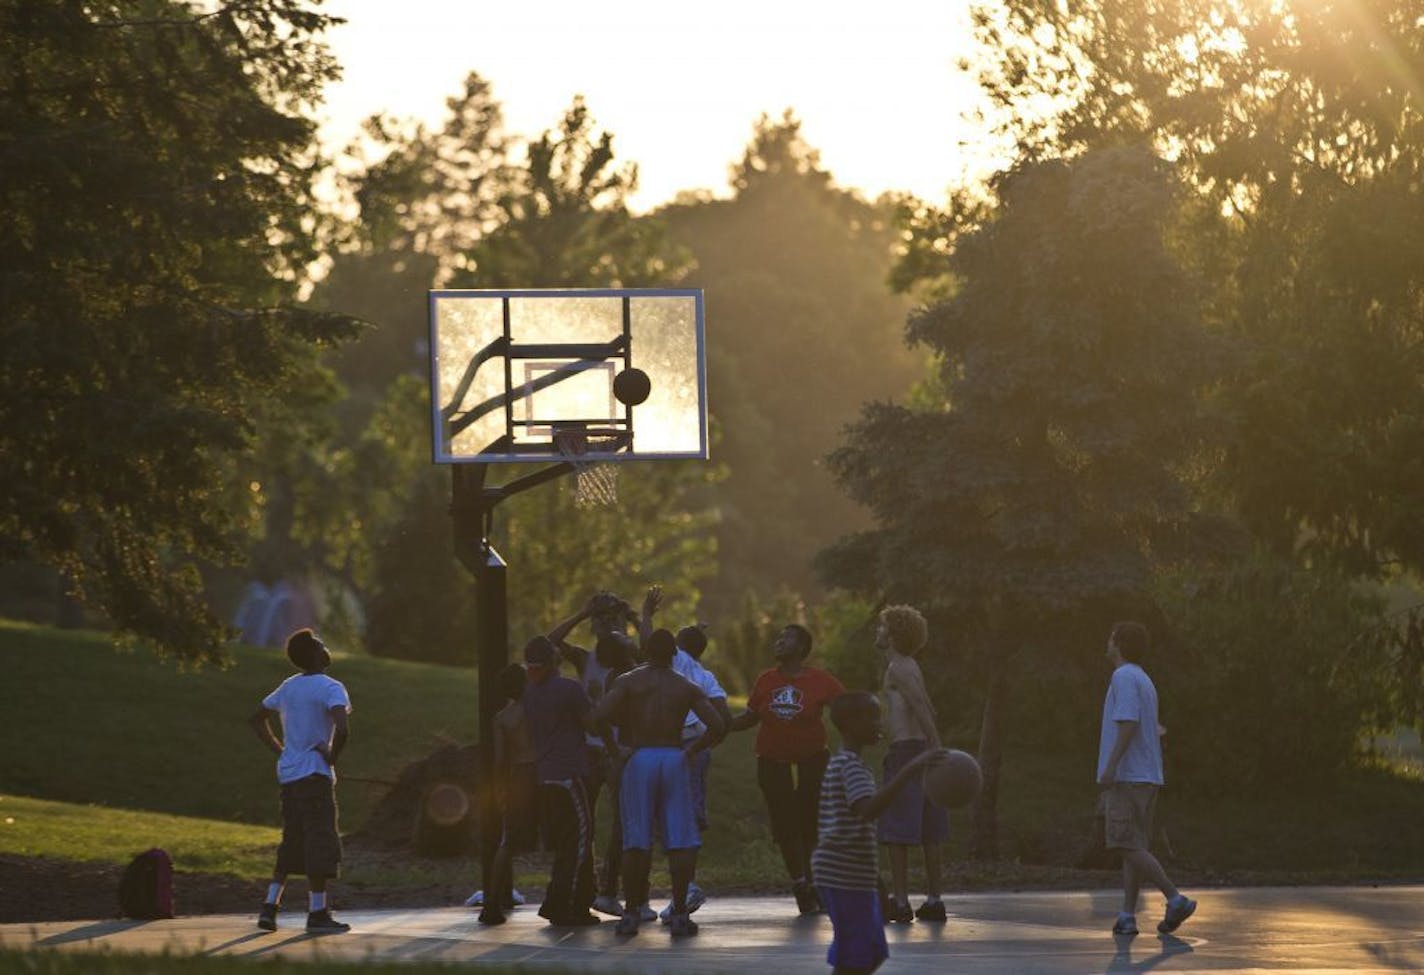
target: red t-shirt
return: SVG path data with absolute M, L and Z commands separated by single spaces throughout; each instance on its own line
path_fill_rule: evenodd
M 748 708 L 760 716 L 759 730 L 756 740 L 756 752 L 759 757 L 780 762 L 798 762 L 811 757 L 826 747 L 828 739 L 822 716 L 823 708 L 844 691 L 844 687 L 835 677 L 820 669 L 805 667 L 794 677 L 788 678 L 777 669 L 767 670 L 759 676 L 748 699 Z

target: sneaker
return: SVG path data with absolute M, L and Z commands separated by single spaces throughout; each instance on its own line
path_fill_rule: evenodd
M 645 923 L 650 923 L 657 920 L 657 914 L 651 908 L 649 904 L 643 903 L 637 907 L 639 921 Z
M 511 898 L 513 906 L 522 906 L 526 904 L 526 899 L 524 895 L 516 889 L 512 889 L 512 894 Z
M 636 936 L 638 932 L 640 921 L 639 915 L 633 908 L 624 913 L 616 925 L 615 934 L 621 937 L 629 937 Z
M 914 923 L 915 915 L 908 902 L 898 903 L 891 899 L 890 907 L 885 916 L 886 923 L 900 923 L 905 924 Z
M 482 907 L 484 904 L 484 894 L 483 890 L 477 890 L 465 900 L 464 905 L 468 907 Z
M 813 887 L 804 880 L 793 885 L 793 894 L 800 914 L 805 915 L 818 913 L 821 909 L 819 899 L 816 895 Z
M 601 913 L 615 917 L 621 917 L 625 911 L 615 895 L 601 895 L 595 899 L 592 905 L 592 909 Z
M 688 889 L 686 901 L 686 914 L 690 915 L 699 909 L 707 900 L 705 893 L 696 883 L 690 883 Z M 672 901 L 660 912 L 658 916 L 663 924 L 669 924 L 674 916 Z
M 1174 931 L 1193 914 L 1197 907 L 1197 902 L 1179 893 L 1177 896 L 1168 901 L 1164 919 L 1158 924 L 1158 932 L 1163 933 L 1170 933 Z
M 278 904 L 264 903 L 261 908 L 257 921 L 257 925 L 260 929 L 268 931 L 276 931 L 278 926 L 277 922 L 278 908 Z
M 1112 934 L 1116 936 L 1136 936 L 1139 932 L 1136 922 L 1135 915 L 1120 912 L 1112 928 Z
M 674 937 L 683 937 L 694 936 L 698 933 L 699 927 L 686 913 L 673 915 L 669 924 L 670 934 Z
M 328 908 L 308 913 L 306 929 L 309 933 L 326 934 L 344 933 L 350 931 L 351 925 L 334 919 Z
M 919 921 L 935 923 L 943 923 L 947 922 L 946 908 L 940 899 L 927 900 L 915 912 L 914 916 Z
M 478 916 L 478 922 L 482 924 L 493 926 L 505 923 L 506 919 L 506 914 L 491 905 L 483 908 Z

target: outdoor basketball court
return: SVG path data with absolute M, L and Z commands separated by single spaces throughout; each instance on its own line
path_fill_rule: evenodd
M 1380 888 L 1266 888 L 1199 891 L 1200 909 L 1175 937 L 1156 935 L 1157 905 L 1139 915 L 1145 931 L 1135 939 L 1115 939 L 1108 933 L 1119 899 L 1114 891 L 955 895 L 948 898 L 950 923 L 889 928 L 892 957 L 882 972 L 1020 973 L 1233 972 L 1380 973 L 1424 970 L 1424 887 Z M 258 932 L 249 916 L 207 916 L 156 922 L 63 922 L 0 925 L 0 945 L 10 948 L 44 947 L 67 951 L 163 952 L 269 958 L 516 965 L 606 972 L 827 973 L 824 957 L 831 931 L 825 916 L 794 918 L 789 898 L 713 898 L 698 914 L 700 936 L 674 941 L 660 924 L 645 925 L 636 939 L 617 939 L 610 924 L 576 930 L 551 928 L 529 907 L 516 910 L 504 927 L 483 928 L 470 908 L 337 912 L 355 926 L 351 934 L 311 938 L 302 931 L 303 913 L 286 912 L 278 933 Z

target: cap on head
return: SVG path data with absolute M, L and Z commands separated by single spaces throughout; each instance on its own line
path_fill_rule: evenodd
M 700 626 L 686 626 L 679 630 L 676 636 L 676 645 L 695 658 L 699 658 L 706 649 L 708 642 L 704 629 Z
M 304 628 L 296 631 L 289 636 L 286 642 L 286 654 L 293 665 L 304 671 L 323 671 L 330 665 L 331 659 L 326 647 L 310 628 Z
M 554 666 L 557 656 L 557 652 L 552 642 L 545 636 L 540 635 L 530 639 L 525 646 L 523 653 L 525 664 L 547 668 Z
M 650 662 L 659 666 L 667 666 L 671 664 L 677 649 L 677 643 L 671 632 L 665 629 L 658 629 L 651 634 L 645 648 L 647 657 Z

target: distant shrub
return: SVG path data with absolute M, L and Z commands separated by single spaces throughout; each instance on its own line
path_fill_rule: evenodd
M 1379 623 L 1382 602 L 1330 570 L 1306 570 L 1260 554 L 1238 564 L 1209 574 L 1170 574 L 1160 580 L 1158 596 L 1170 626 L 1147 664 L 1161 695 L 1168 775 L 1201 791 L 1236 790 L 1261 785 L 1305 787 L 1324 785 L 1355 756 L 1367 718 L 1377 710 L 1381 691 L 1375 676 L 1382 668 L 1356 638 Z

